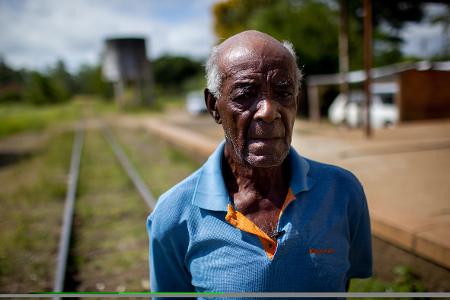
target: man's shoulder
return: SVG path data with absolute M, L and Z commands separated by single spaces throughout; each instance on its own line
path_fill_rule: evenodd
M 346 213 L 350 219 L 355 221 L 359 219 L 360 215 L 367 210 L 367 202 L 363 186 L 356 176 L 351 171 L 335 165 L 319 162 L 305 158 L 310 166 L 309 174 L 315 181 L 315 185 L 313 188 L 313 197 L 319 197 L 315 200 L 321 199 L 321 203 L 324 205 L 335 207 L 332 211 L 337 213 L 341 208 L 345 208 Z
M 342 167 L 326 163 L 320 162 L 305 158 L 308 163 L 309 162 L 311 175 L 319 178 L 325 180 L 329 180 L 336 181 L 340 183 L 344 183 L 353 186 L 362 188 L 362 186 L 360 182 L 356 176 L 350 171 Z
M 308 163 L 310 167 L 309 171 L 310 175 L 315 179 L 316 183 L 320 186 L 333 188 L 338 194 L 342 195 L 346 195 L 353 199 L 356 199 L 356 201 L 365 201 L 365 196 L 363 187 L 361 183 L 357 177 L 350 171 L 344 168 L 334 165 L 326 163 L 320 162 L 305 158 Z
M 175 185 L 167 191 L 160 196 L 157 205 L 155 209 L 158 209 L 159 206 L 161 210 L 168 205 L 171 207 L 175 206 L 184 205 L 191 200 L 196 188 L 199 177 L 202 171 L 201 167 L 180 182 Z
M 156 207 L 149 216 L 148 221 L 149 221 L 163 225 L 168 226 L 176 224 L 180 222 L 182 218 L 186 216 L 192 208 L 192 198 L 195 192 L 196 187 L 202 168 L 200 168 L 183 180 L 175 185 L 159 197 Z

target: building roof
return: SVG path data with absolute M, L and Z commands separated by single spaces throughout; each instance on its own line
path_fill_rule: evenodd
M 399 63 L 371 69 L 372 79 L 389 79 L 402 72 L 410 70 L 418 70 L 420 71 L 429 70 L 450 71 L 450 61 L 434 62 L 422 61 L 415 63 Z M 336 85 L 342 83 L 342 78 L 340 72 L 335 74 L 312 75 L 307 77 L 307 86 L 326 85 Z M 346 81 L 349 83 L 358 83 L 362 82 L 367 78 L 364 70 L 350 71 L 346 77 Z

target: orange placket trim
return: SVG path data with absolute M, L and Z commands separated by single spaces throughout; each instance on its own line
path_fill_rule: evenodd
M 235 211 L 232 205 L 228 203 L 228 210 L 227 214 L 225 218 L 230 224 L 239 229 L 246 232 L 256 235 L 262 243 L 264 250 L 269 259 L 272 259 L 275 253 L 277 246 L 277 240 L 274 240 L 271 238 L 255 224 L 244 215 L 238 211 Z M 279 215 L 279 218 L 284 210 L 288 205 L 291 202 L 296 198 L 289 187 L 288 193 L 286 197 Z
M 286 198 L 280 211 L 279 217 L 281 217 L 282 214 L 286 208 L 292 201 L 296 199 L 296 197 L 293 193 L 290 187 L 288 190 L 288 195 L 287 193 Z

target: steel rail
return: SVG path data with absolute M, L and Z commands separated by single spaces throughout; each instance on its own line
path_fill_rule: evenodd
M 64 285 L 66 278 L 67 264 L 70 246 L 70 240 L 72 231 L 73 219 L 78 181 L 81 158 L 84 141 L 84 130 L 81 126 L 77 129 L 73 145 L 68 182 L 68 187 L 66 195 L 63 219 L 63 223 L 59 245 L 59 249 L 54 284 L 53 292 L 60 293 L 64 291 Z M 120 164 L 127 174 L 135 186 L 139 193 L 150 209 L 154 209 L 156 202 L 154 197 L 147 186 L 131 163 L 124 151 L 117 141 L 109 128 L 103 124 L 102 129 L 103 135 L 111 147 Z M 67 295 L 54 295 L 52 299 L 57 300 Z
M 112 148 L 114 153 L 119 161 L 121 165 L 135 186 L 141 196 L 148 206 L 150 208 L 153 210 L 156 204 L 156 200 L 144 181 L 143 181 L 141 177 L 128 158 L 124 151 L 115 138 L 108 126 L 104 125 L 102 128 L 103 133 L 106 139 Z
M 70 240 L 72 228 L 74 207 L 75 199 L 77 188 L 80 164 L 84 138 L 84 129 L 79 125 L 74 139 L 68 183 L 68 187 L 66 195 L 63 219 L 63 224 L 59 246 L 59 249 L 57 261 L 57 265 L 53 291 L 56 292 L 63 292 L 65 278 L 68 254 L 70 244 Z M 59 299 L 59 297 L 54 297 L 54 299 Z

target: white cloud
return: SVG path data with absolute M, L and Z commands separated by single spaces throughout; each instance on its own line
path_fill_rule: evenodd
M 436 54 L 441 54 L 445 45 L 447 39 L 443 24 L 433 24 L 428 21 L 433 16 L 448 12 L 448 6 L 444 4 L 433 3 L 425 5 L 425 20 L 420 23 L 410 23 L 406 25 L 401 34 L 405 42 L 402 48 L 402 52 L 408 55 L 414 55 L 425 59 Z
M 148 38 L 148 52 L 151 57 L 155 57 L 165 53 L 172 53 L 190 55 L 196 57 L 205 57 L 214 41 L 211 25 L 210 7 L 213 0 L 194 1 L 194 5 L 190 5 L 183 1 L 145 1 L 141 0 L 125 1 L 107 1 L 103 0 L 91 1 L 86 0 L 70 1 L 44 0 L 40 1 L 12 1 L 0 0 L 0 52 L 8 62 L 14 65 L 41 69 L 53 63 L 59 58 L 64 59 L 69 65 L 70 69 L 74 69 L 82 63 L 93 63 L 98 62 L 104 39 L 108 37 L 136 35 Z
M 406 26 L 402 32 L 402 36 L 405 42 L 402 48 L 402 52 L 408 55 L 412 55 L 417 56 L 423 58 L 427 58 L 433 55 L 439 54 L 444 46 L 445 39 L 444 41 L 445 36 L 443 33 L 443 27 L 440 25 L 433 25 L 417 24 L 411 23 Z

